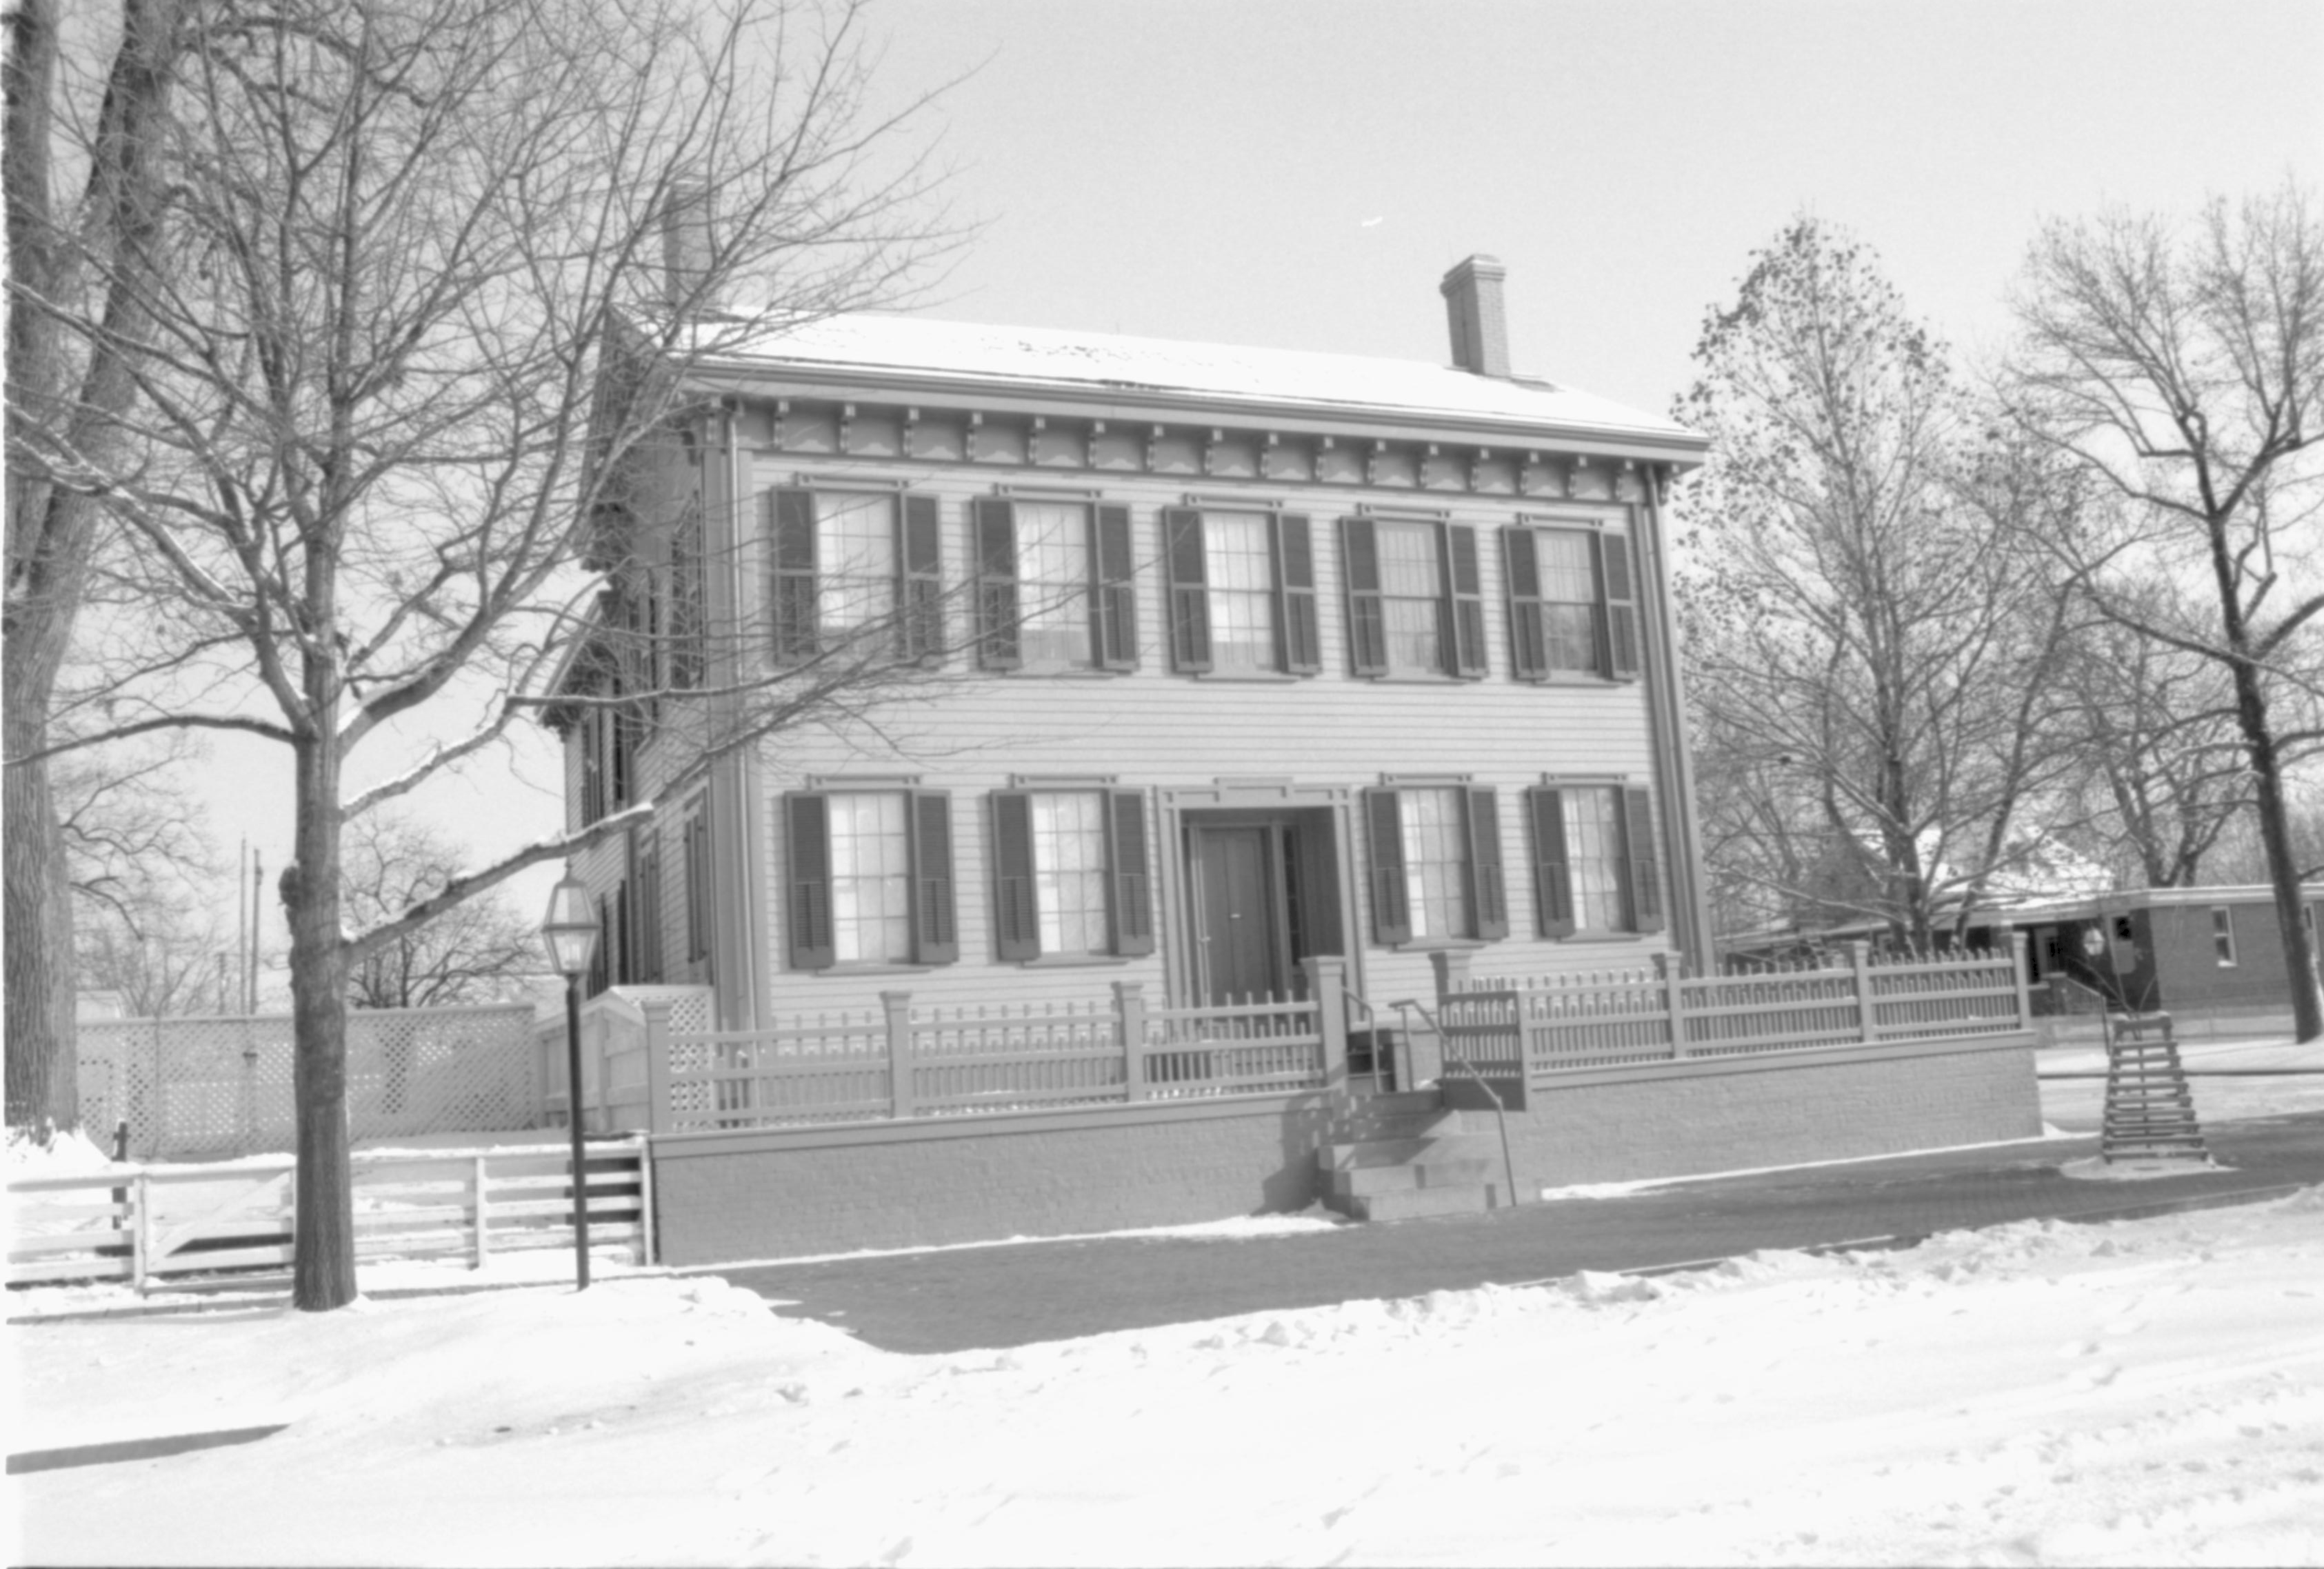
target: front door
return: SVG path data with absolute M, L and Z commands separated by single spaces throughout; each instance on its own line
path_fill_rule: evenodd
M 1281 892 L 1282 829 L 1270 826 L 1196 827 L 1191 830 L 1190 856 L 1199 988 L 1209 1003 L 1222 1004 L 1283 994 L 1286 978 L 1286 917 Z

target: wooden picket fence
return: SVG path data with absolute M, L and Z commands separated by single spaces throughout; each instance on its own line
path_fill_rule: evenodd
M 1669 962 L 1649 970 L 1514 978 L 1450 978 L 1445 1001 L 1463 1003 L 1462 1018 L 1497 1019 L 1523 1034 L 1522 1059 L 1532 1075 L 1662 1061 L 1725 1057 L 1925 1039 L 1978 1037 L 2024 1031 L 2032 1026 L 2021 955 L 2005 951 L 1927 956 L 1877 955 L 1860 942 L 1837 966 L 1811 961 L 1763 968 L 1747 975 L 1689 976 Z
M 163 1278 L 289 1266 L 290 1262 L 294 1162 L 285 1157 L 217 1164 L 127 1166 L 99 1173 L 11 1179 L 7 1186 L 14 1218 L 6 1277 L 11 1285 L 75 1280 L 126 1280 L 142 1289 Z M 353 1158 L 356 1260 L 464 1258 L 479 1269 L 496 1252 L 572 1246 L 573 1191 L 569 1152 L 545 1147 L 359 1153 Z M 651 1174 L 642 1140 L 594 1141 L 586 1151 L 586 1189 L 592 1246 L 627 1245 L 640 1263 L 652 1257 Z
M 906 992 L 887 992 L 880 1011 L 799 1016 L 773 1029 L 733 1033 L 684 1027 L 684 1000 L 646 995 L 636 1005 L 641 1025 L 626 1048 L 604 1050 L 602 1069 L 584 1065 L 597 1126 L 671 1132 L 915 1117 L 939 1117 L 1324 1088 L 1327 1080 L 1326 1021 L 1339 1002 L 1256 998 L 1217 1007 L 1149 1008 L 1139 983 L 1116 983 L 1105 1001 L 1010 1006 L 915 1008 Z

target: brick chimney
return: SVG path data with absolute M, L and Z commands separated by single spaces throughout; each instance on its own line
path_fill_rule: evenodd
M 1481 375 L 1506 378 L 1510 373 L 1502 288 L 1507 270 L 1496 257 L 1472 254 L 1445 273 L 1439 291 L 1446 300 L 1453 363 L 1458 367 Z
M 674 180 L 663 200 L 659 220 L 663 248 L 665 299 L 673 309 L 698 316 L 714 312 L 717 302 L 706 293 L 714 254 L 710 225 L 712 205 L 707 187 L 696 180 Z

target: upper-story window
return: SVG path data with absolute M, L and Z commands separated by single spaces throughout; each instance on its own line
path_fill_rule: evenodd
M 1170 589 L 1170 645 L 1173 668 L 1182 671 L 1227 673 L 1276 671 L 1311 675 L 1321 669 L 1311 535 L 1307 518 L 1268 512 L 1185 508 L 1164 508 L 1161 518 Z
M 777 663 L 794 664 L 844 651 L 869 657 L 935 658 L 944 645 L 940 543 L 937 504 L 933 497 L 786 487 L 769 492 L 771 652 Z
M 1138 664 L 1133 558 L 1128 507 L 1064 501 L 989 496 L 973 503 L 978 583 L 979 663 L 990 669 L 1134 669 Z
M 1512 673 L 1520 679 L 1545 680 L 1565 675 L 1592 675 L 1613 679 L 1636 679 L 1642 667 L 1634 566 L 1628 536 L 1612 531 L 1519 525 L 1503 531 L 1512 651 Z
M 1342 520 L 1342 537 L 1348 605 L 1351 668 L 1358 676 L 1393 677 L 1448 675 L 1478 679 L 1485 674 L 1484 623 L 1476 531 L 1469 525 L 1357 516 Z
M 2231 908 L 2226 907 L 2212 907 L 2211 914 L 2216 960 L 2219 967 L 2234 967 L 2237 964 Z

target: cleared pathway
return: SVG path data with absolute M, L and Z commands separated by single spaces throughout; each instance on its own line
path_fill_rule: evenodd
M 1138 1238 L 1026 1243 L 839 1261 L 719 1269 L 716 1273 L 769 1297 L 782 1313 L 828 1321 L 887 1351 L 931 1352 L 993 1348 L 1247 1313 L 1552 1278 L 1579 1271 L 1662 1269 L 1761 1250 L 1904 1243 L 1938 1232 L 2032 1219 L 2092 1220 L 2243 1201 L 2324 1181 L 2324 1112 L 2205 1125 L 2214 1158 L 2227 1169 L 2135 1182 L 2082 1181 L 2060 1175 L 2060 1164 L 2097 1153 L 2093 1136 L 1694 1182 L 1612 1199 L 1557 1201 L 1490 1214 L 1344 1226 L 1327 1232 L 1235 1241 Z

